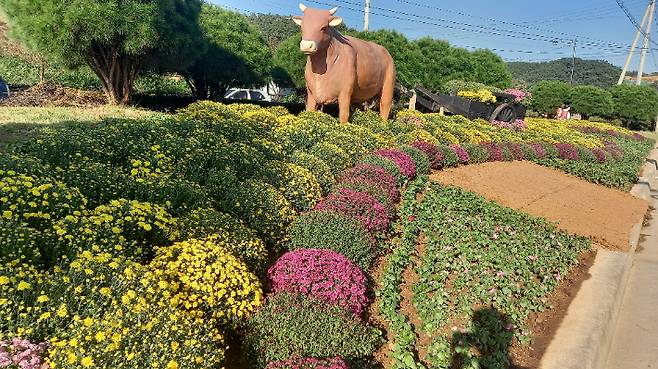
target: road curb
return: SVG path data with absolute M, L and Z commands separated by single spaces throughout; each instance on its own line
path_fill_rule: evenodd
M 602 249 L 598 250 L 594 263 L 590 270 L 590 278 L 584 282 L 568 309 L 567 314 L 557 330 L 540 363 L 540 369 L 605 369 L 607 357 L 611 347 L 625 291 L 629 281 L 631 268 L 637 246 L 639 242 L 643 221 L 642 219 L 631 231 L 629 242 L 631 247 L 627 253 L 617 252 Z M 658 172 L 658 150 L 655 146 L 648 156 L 637 183 L 630 192 L 634 196 L 647 200 L 651 199 L 651 190 L 658 190 L 656 176 Z

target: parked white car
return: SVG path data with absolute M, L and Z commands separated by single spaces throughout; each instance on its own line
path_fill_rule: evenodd
M 272 100 L 270 96 L 262 91 L 251 89 L 239 89 L 233 88 L 228 90 L 224 97 L 225 99 L 236 100 L 243 100 L 266 101 L 270 101 Z

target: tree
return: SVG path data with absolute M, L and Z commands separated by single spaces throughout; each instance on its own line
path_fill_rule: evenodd
M 300 33 L 299 27 L 287 16 L 272 14 L 252 14 L 249 18 L 250 22 L 256 26 L 260 31 L 271 50 L 274 51 L 285 41 L 291 37 Z
M 559 81 L 542 81 L 532 86 L 531 91 L 532 95 L 531 108 L 537 112 L 550 115 L 553 115 L 558 107 L 559 107 L 570 99 L 571 91 L 571 87 L 569 84 Z
M 83 0 L 71 1 L 49 0 L 0 0 L 0 5 L 5 11 L 12 26 L 12 32 L 30 48 L 71 68 L 87 64 L 99 78 L 102 88 L 111 104 L 126 104 L 130 101 L 134 81 L 141 69 L 148 68 L 166 69 L 187 64 L 197 56 L 200 48 L 196 41 L 201 37 L 197 19 L 201 9 L 201 0 Z
M 570 82 L 572 58 L 565 58 L 546 62 L 513 62 L 507 63 L 509 69 L 515 79 L 524 81 L 524 83 L 533 84 L 543 80 L 558 80 L 566 82 Z M 606 61 L 598 60 L 584 60 L 576 57 L 574 72 L 574 84 L 581 85 L 592 85 L 600 87 L 608 87 L 616 84 L 618 78 L 621 73 L 621 68 L 615 66 Z
M 423 82 L 421 78 L 422 74 L 426 67 L 422 65 L 423 58 L 419 46 L 410 42 L 405 36 L 398 32 L 390 30 L 378 30 L 369 32 L 353 32 L 349 35 L 365 40 L 374 42 L 385 47 L 389 52 L 394 60 L 397 72 L 397 80 L 403 85 L 410 87 Z
M 489 50 L 477 50 L 471 53 L 472 63 L 475 67 L 473 81 L 497 87 L 503 89 L 508 88 L 512 86 L 512 76 L 507 66 L 501 57 Z
M 205 52 L 189 67 L 182 72 L 196 96 L 201 99 L 221 99 L 230 86 L 252 86 L 263 85 L 269 77 L 272 65 L 272 55 L 259 30 L 242 14 L 225 10 L 215 5 L 204 4 L 200 16 L 200 24 L 202 29 Z
M 572 106 L 575 112 L 580 113 L 586 119 L 590 116 L 600 116 L 607 117 L 611 115 L 613 111 L 613 105 L 612 94 L 608 91 L 602 88 L 594 86 L 577 86 L 573 88 L 571 95 Z
M 658 93 L 655 88 L 647 86 L 625 85 L 618 85 L 611 88 L 610 90 L 614 107 L 614 112 L 615 116 L 621 119 L 628 128 L 639 130 L 644 130 L 651 129 L 658 114 Z
M 290 37 L 280 44 L 274 55 L 274 67 L 272 73 L 272 77 L 274 82 L 281 86 L 301 88 L 305 88 L 305 67 L 308 57 L 301 52 L 299 46 L 301 39 L 301 34 L 297 34 Z

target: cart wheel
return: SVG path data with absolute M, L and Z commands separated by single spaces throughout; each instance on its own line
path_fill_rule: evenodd
M 507 103 L 505 103 L 498 106 L 493 112 L 490 117 L 490 122 L 497 121 L 509 122 L 513 122 L 517 117 L 516 113 L 512 105 Z

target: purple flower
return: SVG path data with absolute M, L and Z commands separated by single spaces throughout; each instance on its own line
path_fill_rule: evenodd
M 491 162 L 498 161 L 504 161 L 504 158 L 503 153 L 501 149 L 498 145 L 498 144 L 492 142 L 489 142 L 485 143 L 481 143 L 480 146 L 486 149 L 488 153 L 488 157 L 487 160 Z
M 432 169 L 439 170 L 443 168 L 444 153 L 435 145 L 431 143 L 423 141 L 415 141 L 409 145 L 423 152 L 427 155 L 430 160 L 430 165 Z
M 527 92 L 517 89 L 508 89 L 504 91 L 506 93 L 514 96 L 516 102 L 520 102 L 532 96 L 531 93 Z
M 301 249 L 284 254 L 268 271 L 268 277 L 273 292 L 287 292 L 304 294 L 345 308 L 356 315 L 360 315 L 370 301 L 366 295 L 366 280 L 362 271 L 346 257 L 332 250 L 316 249 Z
M 336 357 L 334 358 L 327 358 L 323 359 L 313 358 L 293 358 L 286 360 L 271 362 L 264 369 L 349 369 L 347 364 L 341 357 Z
M 0 341 L 0 368 L 16 367 L 22 369 L 48 369 L 49 367 L 42 358 L 48 348 L 48 344 L 44 342 L 44 343 L 35 344 L 27 340 L 15 338 L 10 341 Z
M 621 159 L 624 155 L 623 150 L 622 148 L 618 146 L 615 142 L 608 140 L 603 140 L 604 144 L 604 146 L 603 150 L 604 150 L 610 154 L 613 158 L 617 159 Z
M 410 179 L 416 177 L 416 169 L 415 164 L 413 160 L 409 155 L 404 152 L 399 150 L 389 149 L 381 149 L 374 152 L 374 156 L 375 155 L 388 159 L 394 162 L 400 171 L 402 175 Z
M 558 150 L 559 158 L 567 160 L 579 160 L 579 156 L 578 151 L 575 145 L 567 143 L 557 143 L 553 146 Z
M 545 158 L 548 154 L 546 150 L 541 144 L 537 143 L 534 143 L 529 145 L 533 150 L 538 158 Z
M 368 231 L 375 233 L 382 233 L 387 231 L 389 226 L 389 215 L 387 209 L 378 201 L 368 194 L 363 192 L 359 192 L 349 189 L 343 188 L 330 194 L 323 200 L 316 205 L 316 210 L 330 210 L 353 217 L 361 222 Z
M 338 183 L 350 183 L 361 182 L 376 186 L 380 188 L 387 193 L 387 196 L 392 203 L 396 203 L 399 202 L 400 194 L 395 178 L 383 169 L 379 167 L 369 164 L 360 164 L 344 172 Z
M 595 157 L 598 163 L 605 163 L 607 160 L 606 152 L 603 149 L 597 148 L 591 150 L 592 153 Z
M 503 128 L 519 131 L 527 129 L 527 124 L 522 120 L 518 119 L 512 122 L 506 122 L 502 121 L 494 120 L 491 124 L 498 127 Z
M 522 145 L 517 143 L 508 143 L 507 145 L 508 149 L 512 156 L 513 160 L 524 160 L 525 158 L 525 154 L 523 150 Z
M 467 164 L 470 160 L 469 154 L 468 153 L 465 149 L 458 145 L 452 144 L 448 146 L 450 147 L 450 148 L 457 156 L 461 164 Z

